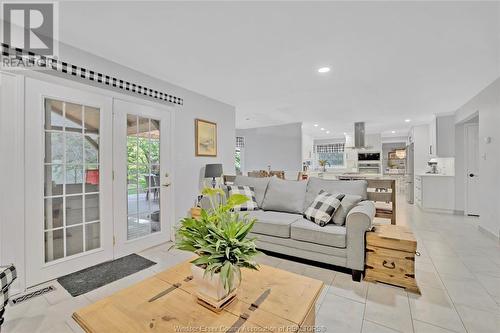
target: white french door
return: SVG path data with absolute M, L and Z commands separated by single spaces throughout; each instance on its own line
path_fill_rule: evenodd
M 96 264 L 113 258 L 112 181 L 112 160 L 107 157 L 112 155 L 112 98 L 26 77 L 25 86 L 25 199 L 26 285 L 31 286 Z
M 113 184 L 114 200 L 115 256 L 119 257 L 142 250 L 170 240 L 170 220 L 172 209 L 171 205 L 170 166 L 170 112 L 167 108 L 156 107 L 115 99 L 113 105 L 113 138 L 114 180 Z
M 73 84 L 67 86 L 27 77 L 25 83 L 25 215 L 26 287 L 31 286 L 116 258 L 145 249 L 170 240 L 173 211 L 173 200 L 170 183 L 171 129 L 171 112 L 167 107 L 118 99 L 108 92 Z

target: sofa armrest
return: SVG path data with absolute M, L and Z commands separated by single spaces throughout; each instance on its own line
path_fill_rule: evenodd
M 375 215 L 375 204 L 371 201 L 362 201 L 349 212 L 346 218 L 346 231 L 347 263 L 347 267 L 356 270 L 364 270 L 365 254 L 365 232 L 371 228 Z

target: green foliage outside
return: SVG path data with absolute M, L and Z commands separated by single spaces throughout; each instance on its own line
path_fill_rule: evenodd
M 127 152 L 128 174 L 128 194 L 134 194 L 138 191 L 137 186 L 138 184 L 139 189 L 146 189 L 148 186 L 146 176 L 159 173 L 159 147 L 160 145 L 159 140 L 150 139 L 141 137 L 129 136 L 127 139 Z
M 241 151 L 238 149 L 236 149 L 235 152 L 235 170 L 237 175 L 240 174 L 241 174 Z

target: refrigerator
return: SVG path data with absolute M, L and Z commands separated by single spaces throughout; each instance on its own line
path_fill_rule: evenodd
M 415 203 L 414 202 L 414 143 L 410 143 L 406 148 L 406 172 L 405 177 L 407 202 L 411 204 Z

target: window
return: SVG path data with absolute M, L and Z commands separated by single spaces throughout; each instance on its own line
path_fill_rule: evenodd
M 242 173 L 242 151 L 244 147 L 244 137 L 237 136 L 236 139 L 235 158 L 235 170 L 237 175 L 243 174 Z
M 237 136 L 236 139 L 236 148 L 244 148 L 244 137 Z
M 320 161 L 325 161 L 325 167 L 327 168 L 344 167 L 345 163 L 345 156 L 344 152 L 345 144 L 343 143 L 335 143 L 331 144 L 326 144 L 316 145 L 316 159 L 319 166 L 321 165 Z
M 148 235 L 152 233 L 160 231 L 160 120 L 149 118 L 141 117 L 137 115 L 127 114 L 127 159 L 128 179 L 127 183 L 128 197 L 128 229 L 127 238 L 128 240 Z
M 44 202 L 44 221 L 45 263 L 80 253 L 100 248 L 100 203 L 99 148 L 100 110 L 94 107 L 46 98 L 45 103 L 44 143 L 45 147 L 44 162 L 45 171 Z

